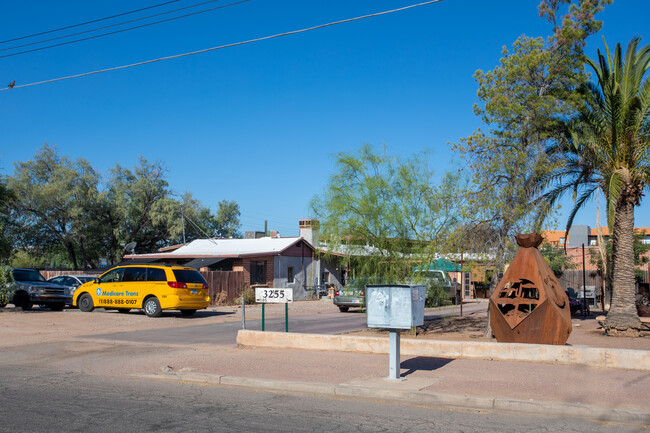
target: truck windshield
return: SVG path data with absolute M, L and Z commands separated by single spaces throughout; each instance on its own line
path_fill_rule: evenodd
M 14 280 L 18 281 L 39 282 L 44 282 L 45 278 L 36 270 L 22 270 L 14 269 L 13 274 Z

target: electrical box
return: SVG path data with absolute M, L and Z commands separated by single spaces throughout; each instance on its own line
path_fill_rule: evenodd
M 423 285 L 366 285 L 366 298 L 367 324 L 369 328 L 410 329 L 411 327 L 423 325 L 424 319 L 424 306 L 426 294 L 426 287 Z

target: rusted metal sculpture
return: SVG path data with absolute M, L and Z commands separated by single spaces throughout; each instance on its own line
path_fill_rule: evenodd
M 511 342 L 564 345 L 572 330 L 569 299 L 538 249 L 543 239 L 540 234 L 533 233 L 516 235 L 517 244 L 521 247 L 490 298 L 490 322 L 494 335 L 499 342 Z

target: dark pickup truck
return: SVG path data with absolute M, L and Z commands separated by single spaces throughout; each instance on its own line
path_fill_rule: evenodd
M 71 303 L 71 295 L 68 288 L 64 286 L 46 281 L 44 277 L 36 270 L 32 269 L 24 269 L 14 268 L 12 271 L 14 282 L 15 291 L 12 302 L 16 307 L 20 307 L 24 310 L 30 310 L 34 304 L 45 306 L 55 311 L 62 311 L 67 303 Z

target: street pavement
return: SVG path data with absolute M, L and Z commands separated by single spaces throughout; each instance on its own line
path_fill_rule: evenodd
M 4 366 L 0 381 L 0 432 L 77 432 L 81 433 L 146 432 L 266 432 L 270 433 L 305 432 L 341 433 L 345 432 L 448 433 L 492 432 L 507 433 L 531 432 L 594 433 L 632 433 L 640 431 L 638 426 L 595 422 L 583 419 L 514 414 L 453 411 L 409 404 L 384 403 L 372 401 L 324 398 L 319 396 L 261 392 L 257 390 L 212 386 L 201 386 L 129 377 L 119 378 L 57 372 L 47 368 L 32 368 Z
M 241 325 L 241 314 L 235 312 L 236 306 L 197 313 L 197 318 L 189 319 L 171 313 L 157 320 L 148 318 L 138 312 L 125 315 L 112 312 L 83 313 L 73 310 L 62 313 L 5 311 L 2 324 L 7 333 L 7 341 L 0 345 L 0 364 L 6 373 L 11 366 L 21 366 L 20 371 L 38 368 L 65 375 L 73 386 L 77 379 L 88 375 L 167 383 L 171 385 L 194 384 L 202 388 L 234 389 L 296 395 L 335 401 L 364 401 L 384 404 L 412 407 L 445 408 L 480 414 L 508 413 L 575 418 L 625 425 L 625 431 L 647 431 L 650 425 L 650 372 L 646 370 L 600 368 L 537 362 L 494 361 L 487 359 L 459 359 L 430 356 L 402 356 L 400 373 L 403 380 L 388 380 L 389 358 L 387 354 L 299 349 L 236 347 L 231 340 Z M 290 306 L 290 332 L 335 333 L 336 324 L 325 324 L 331 320 L 346 329 L 365 326 L 365 314 L 332 313 L 333 306 L 314 302 Z M 283 330 L 284 317 L 280 309 L 268 309 L 267 314 L 267 329 Z M 260 309 L 251 308 L 247 327 L 259 327 Z M 427 310 L 426 316 L 457 314 L 457 308 Z M 646 339 L 639 339 L 635 345 L 650 356 Z M 543 422 L 539 431 L 563 431 L 544 427 Z M 484 311 L 487 304 L 478 302 L 476 308 Z M 217 338 L 222 332 L 225 336 L 222 345 Z M 105 332 L 110 329 L 118 329 L 123 332 Z M 584 344 L 575 339 L 574 345 Z M 612 338 L 610 342 L 623 341 Z
M 109 334 L 93 337 L 121 342 L 182 345 L 192 346 L 198 344 L 217 349 L 210 353 L 210 363 L 194 363 L 178 359 L 163 372 L 135 374 L 142 378 L 215 386 L 348 399 L 378 401 L 460 409 L 478 412 L 504 412 L 578 418 L 621 423 L 650 429 L 650 372 L 627 369 L 597 368 L 536 362 L 511 362 L 471 359 L 455 359 L 420 356 L 401 356 L 401 380 L 388 380 L 389 355 L 328 351 L 233 347 L 232 339 L 236 331 L 241 328 L 241 322 L 228 322 L 222 324 L 190 326 Z M 308 316 L 290 317 L 289 326 L 291 332 L 334 334 L 343 329 L 352 330 L 365 328 L 365 314 L 318 314 L 317 320 Z M 284 317 L 267 318 L 267 331 L 284 331 Z M 485 304 L 465 305 L 465 312 L 484 310 Z M 261 322 L 257 319 L 247 321 L 247 329 L 261 329 Z M 451 315 L 445 309 L 427 313 L 428 317 Z M 332 319 L 337 325 L 328 324 Z

